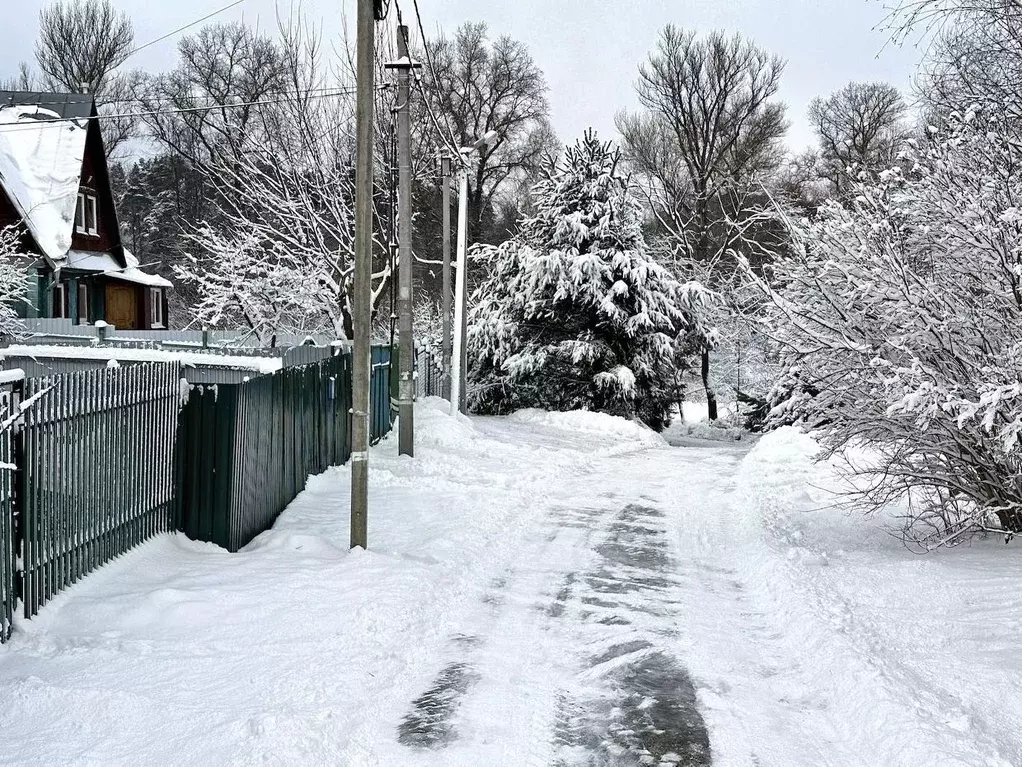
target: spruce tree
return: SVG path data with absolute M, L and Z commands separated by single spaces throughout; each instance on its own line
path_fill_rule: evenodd
M 479 251 L 488 275 L 475 294 L 468 339 L 473 408 L 480 413 L 506 413 L 526 406 L 553 410 L 586 409 L 639 418 L 657 430 L 667 426 L 676 397 L 675 378 L 678 341 L 696 330 L 695 308 L 703 293 L 696 283 L 681 284 L 650 257 L 642 231 L 642 210 L 619 170 L 619 153 L 590 132 L 566 151 L 565 159 L 533 191 L 535 214 L 522 220 L 519 233 L 499 246 L 484 247 Z

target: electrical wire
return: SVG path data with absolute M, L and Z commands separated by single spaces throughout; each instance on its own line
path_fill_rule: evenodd
M 419 6 L 418 0 L 413 0 L 413 5 L 419 31 L 423 44 L 423 48 L 428 67 L 436 90 L 439 94 L 441 85 L 429 47 Z M 426 96 L 425 89 L 420 78 L 416 77 L 417 83 L 422 91 L 427 109 L 439 133 L 442 141 L 445 140 L 435 114 Z M 454 152 L 456 157 L 459 153 L 458 141 L 450 122 L 449 116 L 445 113 L 444 117 L 450 137 L 448 148 Z
M 234 0 L 234 1 L 196 20 L 163 35 L 135 48 L 128 53 L 125 59 L 129 58 L 140 51 L 211 18 L 246 1 L 244 0 Z
M 212 95 L 192 94 L 181 94 L 170 97 L 156 97 L 148 100 L 153 103 L 163 103 L 173 105 L 180 99 L 196 100 L 201 99 L 211 102 L 208 106 L 218 106 L 222 105 L 214 100 L 218 97 Z M 266 96 L 286 96 L 293 95 L 297 96 L 327 92 L 332 95 L 339 90 L 338 85 L 325 87 L 304 89 L 300 91 L 289 91 L 285 90 L 267 93 Z M 13 97 L 6 103 L 0 103 L 0 109 L 16 106 L 60 106 L 79 102 L 70 98 L 50 101 L 32 101 L 31 103 L 19 104 L 14 103 Z M 105 106 L 117 104 L 137 104 L 140 99 L 132 98 L 105 100 L 100 100 L 100 105 Z M 393 87 L 389 84 L 380 84 L 377 88 L 386 88 Z M 69 96 L 86 95 L 88 94 L 65 94 Z M 340 90 L 354 92 L 354 88 Z M 74 119 L 89 119 L 84 117 Z
M 84 121 L 150 117 L 165 115 L 198 113 L 218 110 L 288 103 L 288 99 L 273 99 L 210 105 L 164 110 L 157 110 L 109 114 L 78 118 L 71 117 L 63 118 L 59 117 L 33 120 L 29 122 L 7 123 L 0 124 L 0 132 L 23 130 L 38 130 L 40 126 L 66 122 L 79 123 Z M 304 92 L 293 92 L 291 96 L 306 96 L 310 98 L 325 98 L 350 95 L 355 93 L 354 87 L 314 95 L 312 90 Z M 391 88 L 389 84 L 377 86 L 377 90 Z
M 454 157 L 459 157 L 457 142 L 452 131 L 449 139 L 445 134 L 433 109 L 427 92 L 421 78 L 415 73 L 415 81 L 422 95 L 424 104 L 434 126 L 437 138 L 442 145 L 451 152 Z M 413 0 L 415 4 L 415 11 L 423 46 L 433 79 L 435 85 L 438 91 L 440 86 L 439 79 L 433 66 L 418 6 L 417 0 Z M 399 26 L 404 28 L 400 4 L 399 0 L 393 0 L 397 13 Z M 406 27 L 404 34 L 406 46 L 410 49 L 411 45 Z M 445 114 L 445 122 L 449 118 Z

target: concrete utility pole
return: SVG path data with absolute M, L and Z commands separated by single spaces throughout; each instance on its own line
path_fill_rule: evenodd
M 441 168 L 442 198 L 443 251 L 442 284 L 442 397 L 450 402 L 451 396 L 451 356 L 452 352 L 451 331 L 452 292 L 451 277 L 451 228 L 450 205 L 451 157 L 445 154 L 440 159 Z
M 467 309 L 468 179 L 471 157 L 497 141 L 498 135 L 496 131 L 491 130 L 468 147 L 460 148 L 459 193 L 459 206 L 457 260 L 454 319 L 454 345 L 452 378 L 451 411 L 452 416 L 458 412 L 467 413 L 467 330 L 466 313 Z
M 398 166 L 398 231 L 399 285 L 398 300 L 399 330 L 399 422 L 398 451 L 400 455 L 414 456 L 414 352 L 412 318 L 413 299 L 412 276 L 412 209 L 410 117 L 410 70 L 416 66 L 410 61 L 407 43 L 407 27 L 402 25 L 397 28 L 398 61 L 386 63 L 385 68 L 397 70 L 398 86 L 397 92 Z
M 354 282 L 351 300 L 354 336 L 352 366 L 352 432 L 350 522 L 350 547 L 367 547 L 369 416 L 370 408 L 371 342 L 372 216 L 373 180 L 372 165 L 374 85 L 374 13 L 377 9 L 374 0 L 357 0 L 356 109 L 356 180 Z
M 450 405 L 452 415 L 460 412 L 464 413 L 465 409 L 462 405 L 466 380 L 464 365 L 467 355 L 464 348 L 466 339 L 465 326 L 465 312 L 467 292 L 466 270 L 467 266 L 468 170 L 463 167 L 459 172 L 459 207 L 457 241 L 457 264 L 455 294 L 453 349 L 453 362 Z M 464 155 L 461 162 L 466 163 Z

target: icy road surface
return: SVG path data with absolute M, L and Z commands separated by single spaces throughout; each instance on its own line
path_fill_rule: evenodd
M 373 451 L 369 552 L 348 553 L 348 471 L 340 468 L 314 479 L 274 528 L 237 555 L 171 535 L 156 538 L 59 596 L 0 650 L 0 764 L 188 765 L 253 764 L 306 765 L 1022 765 L 1021 549 L 994 540 L 926 557 L 912 555 L 874 523 L 827 508 L 826 472 L 811 466 L 812 441 L 790 429 L 768 436 L 755 445 L 687 439 L 679 448 L 629 422 L 597 415 L 525 413 L 506 419 L 450 419 L 435 400 L 418 406 L 416 459 L 398 458 L 393 440 Z

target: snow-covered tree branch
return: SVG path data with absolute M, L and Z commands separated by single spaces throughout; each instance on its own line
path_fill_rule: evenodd
M 28 299 L 28 290 L 27 259 L 21 249 L 21 234 L 18 226 L 0 227 L 0 335 L 6 336 L 19 334 L 25 330 L 16 310 L 17 305 L 25 303 Z
M 194 249 L 189 263 L 175 268 L 179 277 L 197 290 L 198 299 L 192 313 L 196 321 L 212 325 L 241 323 L 253 329 L 263 341 L 278 332 L 327 332 L 343 338 L 351 338 L 350 282 L 353 274 L 354 216 L 354 155 L 351 104 L 348 98 L 316 98 L 323 85 L 317 43 L 297 35 L 283 39 L 282 55 L 293 81 L 279 103 L 264 114 L 265 140 L 243 154 L 210 163 L 206 180 L 219 201 L 216 216 L 197 225 L 189 234 Z M 374 277 L 374 307 L 380 298 L 390 274 L 389 262 L 381 255 Z M 386 254 L 386 242 L 377 242 L 377 252 Z
M 951 130 L 907 151 L 906 172 L 894 167 L 873 184 L 858 184 L 851 207 L 827 204 L 814 222 L 793 223 L 794 253 L 776 264 L 776 285 L 760 284 L 773 303 L 775 337 L 784 349 L 784 373 L 772 394 L 774 422 L 800 421 L 815 430 L 832 453 L 866 445 L 877 460 L 857 465 L 854 472 L 868 480 L 861 495 L 876 508 L 907 493 L 913 503 L 911 534 L 926 546 L 958 542 L 965 533 L 994 526 L 1012 533 L 1022 531 L 1022 376 L 1022 144 L 999 112 L 976 107 L 950 117 Z

